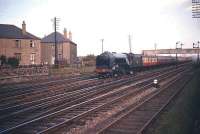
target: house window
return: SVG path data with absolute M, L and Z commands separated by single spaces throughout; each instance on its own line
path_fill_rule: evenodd
M 21 41 L 19 40 L 15 40 L 15 47 L 17 48 L 21 48 Z
M 31 40 L 30 41 L 30 47 L 33 48 L 35 47 L 35 42 Z
M 21 59 L 21 53 L 16 53 L 14 54 L 16 58 L 20 61 Z
M 35 64 L 35 53 L 31 53 L 30 58 L 30 60 L 31 64 Z
M 59 60 L 62 60 L 62 54 L 59 54 L 58 57 Z
M 52 54 L 55 55 L 55 48 L 53 44 L 51 47 Z

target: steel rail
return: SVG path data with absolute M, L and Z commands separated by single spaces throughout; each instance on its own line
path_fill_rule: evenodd
M 190 79 L 191 78 L 183 79 L 187 81 L 179 81 L 183 78 L 182 77 L 178 77 L 177 79 L 173 81 L 169 84 L 164 87 L 163 88 L 163 89 L 154 94 L 136 107 L 133 107 L 120 117 L 118 118 L 100 131 L 97 133 L 135 133 L 139 134 L 143 132 L 144 130 L 155 116 L 155 115 L 159 113 L 159 109 L 161 108 L 161 109 L 165 107 L 171 100 L 182 88 L 181 88 L 177 91 L 174 94 L 174 90 L 170 90 L 172 94 L 171 98 L 170 96 L 163 95 L 165 96 L 161 96 L 162 93 L 166 93 L 168 88 L 178 81 L 180 82 L 184 82 L 183 87 Z M 159 103 L 156 105 L 152 107 L 153 104 L 155 104 L 151 101 L 158 99 L 158 98 L 160 99 Z M 132 123 L 132 130 L 129 126 L 130 124 L 129 122 L 131 121 Z M 127 126 L 122 125 L 122 124 L 125 123 L 126 121 Z M 139 124 L 139 121 L 137 125 L 137 123 L 140 119 L 141 118 L 142 118 Z M 149 109 L 150 114 L 148 114 L 148 107 Z M 139 117 L 139 115 L 143 115 L 143 117 Z M 132 118 L 134 120 L 129 120 L 129 121 L 127 120 Z M 160 94 L 160 98 L 158 97 Z M 162 105 L 161 107 L 158 105 Z M 135 127 L 134 125 L 135 122 Z M 168 95 L 170 95 L 169 93 Z M 135 116 L 134 114 L 135 112 Z M 130 115 L 131 117 L 129 117 Z M 119 123 L 123 123 L 121 124 Z M 147 105 L 148 104 L 150 105 Z
M 64 109 L 57 112 L 51 114 L 47 116 L 45 116 L 35 120 L 33 120 L 30 122 L 23 124 L 20 125 L 15 127 L 15 129 L 23 126 L 29 124 L 33 122 L 38 121 L 42 119 L 48 118 L 48 120 L 50 116 L 51 117 L 59 113 L 59 114 L 63 112 L 72 108 L 72 107 L 70 108 Z M 74 107 L 76 107 L 86 103 L 88 103 L 88 102 L 87 100 L 86 102 L 84 102 L 80 104 L 73 106 Z M 89 102 L 90 102 L 94 101 L 94 99 L 91 99 Z M 151 81 L 153 79 L 152 77 Z M 116 92 L 115 91 L 115 93 L 116 93 Z M 97 99 L 97 98 L 96 97 L 96 99 Z M 14 129 L 14 128 L 13 127 L 13 129 Z

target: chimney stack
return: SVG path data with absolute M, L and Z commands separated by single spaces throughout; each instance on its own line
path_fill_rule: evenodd
M 63 33 L 64 31 L 64 38 L 67 39 L 68 38 L 67 35 L 67 29 L 65 27 Z
M 69 39 L 72 40 L 72 34 L 70 30 L 69 33 Z
M 23 21 L 22 26 L 22 34 L 25 35 L 26 33 L 26 26 L 25 21 Z

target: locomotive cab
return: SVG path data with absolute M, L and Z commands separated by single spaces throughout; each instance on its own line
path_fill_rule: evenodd
M 122 74 L 127 74 L 127 73 L 129 69 L 129 62 L 126 56 L 124 54 L 123 56 L 119 56 L 117 57 L 116 55 L 114 62 L 114 64 L 112 68 L 113 73 Z

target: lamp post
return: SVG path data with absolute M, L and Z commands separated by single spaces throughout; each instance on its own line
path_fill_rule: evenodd
M 200 44 L 199 40 L 197 43 L 198 45 L 198 64 L 199 62 L 199 42 Z
M 180 44 L 182 50 L 182 46 L 185 45 L 179 41 L 177 42 L 176 43 L 176 65 L 177 67 L 178 59 L 178 53 L 177 55 L 178 51 L 178 44 Z
M 177 62 L 178 58 L 177 53 L 177 48 L 178 50 L 177 45 L 181 42 L 177 41 L 179 42 L 176 42 L 176 65 L 177 67 Z
M 185 44 L 181 43 L 180 46 L 181 44 L 181 48 L 182 50 L 182 46 Z
M 180 45 L 181 45 L 181 49 L 182 49 L 182 47 L 185 44 L 181 43 Z M 182 54 L 182 53 L 181 53 Z M 181 55 L 182 56 L 182 55 Z
M 102 54 L 103 52 L 103 45 L 104 39 L 101 39 L 102 45 Z
M 157 55 L 156 49 L 157 51 L 157 44 L 155 42 L 154 46 L 155 52 L 155 57 L 157 56 L 156 53 Z
M 193 48 L 197 48 L 197 63 L 199 63 L 199 44 L 200 42 L 198 41 L 197 40 L 197 44 L 193 43 Z
M 128 37 L 129 39 L 129 50 L 131 54 L 132 52 L 132 47 L 131 40 L 131 36 L 130 33 Z

